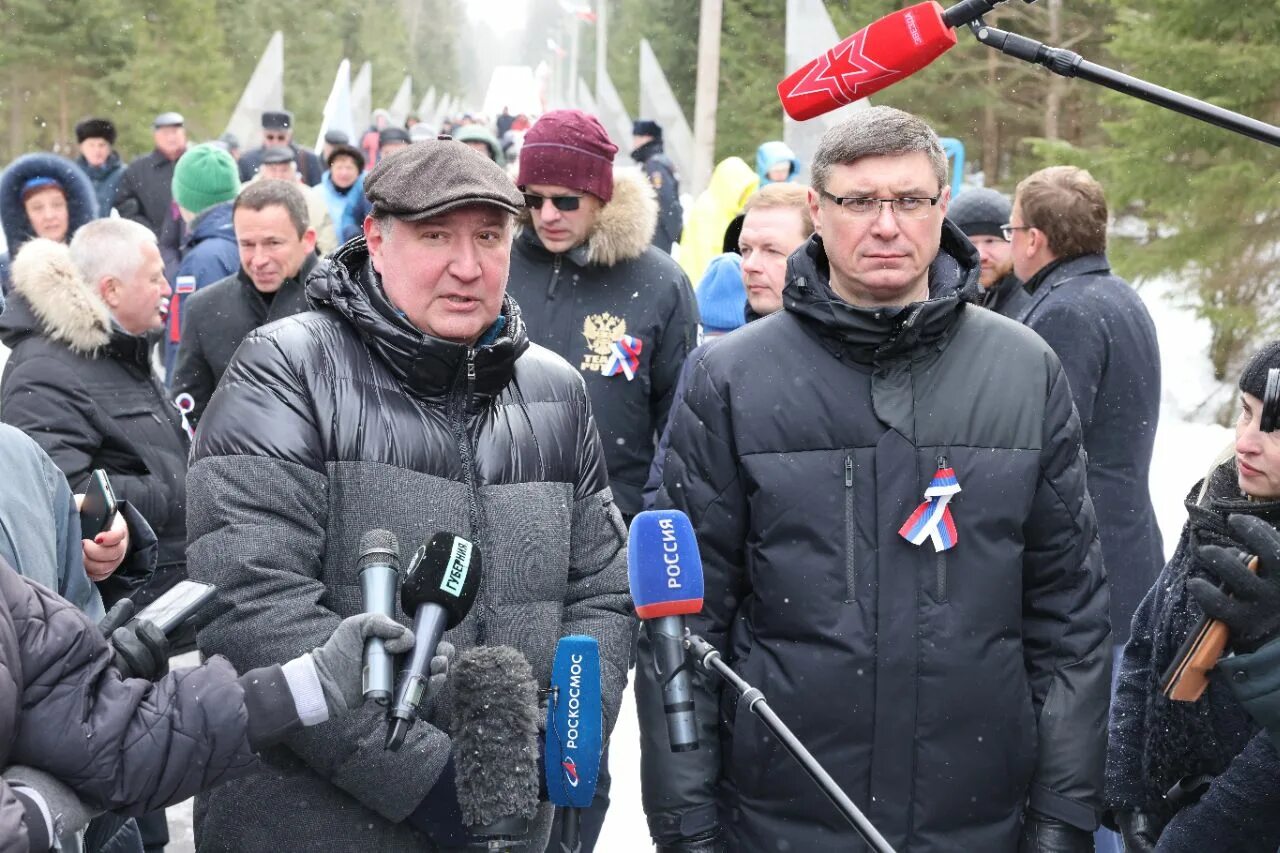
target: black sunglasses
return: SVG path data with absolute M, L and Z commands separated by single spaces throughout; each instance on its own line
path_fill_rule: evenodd
M 568 212 L 578 210 L 580 205 L 581 196 L 543 196 L 527 192 L 523 194 L 526 207 L 533 210 L 540 210 L 546 200 L 550 200 L 556 209 L 563 212 Z

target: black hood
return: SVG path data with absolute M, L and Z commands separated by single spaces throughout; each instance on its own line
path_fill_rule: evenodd
M 67 199 L 68 215 L 67 241 L 83 225 L 95 218 L 97 211 L 97 198 L 89 178 L 73 161 L 53 154 L 35 153 L 21 156 L 12 162 L 0 176 L 0 223 L 3 227 L 10 257 L 15 257 L 20 247 L 35 236 L 21 199 L 22 188 L 31 178 L 48 177 L 55 179 L 63 189 Z
M 407 389 L 427 399 L 442 399 L 463 378 L 468 353 L 474 351 L 476 376 L 473 392 L 482 402 L 500 394 L 514 375 L 515 362 L 530 345 L 518 306 L 509 296 L 505 297 L 500 316 L 503 325 L 495 340 L 475 349 L 424 334 L 405 319 L 384 295 L 379 276 L 372 267 L 364 236 L 358 236 L 340 247 L 330 258 L 330 263 L 317 265 L 306 281 L 307 300 L 314 308 L 331 308 L 353 325 L 371 351 L 378 355 Z
M 929 299 L 905 306 L 873 309 L 850 305 L 835 295 L 830 286 L 830 268 L 822 239 L 817 233 L 788 258 L 787 282 L 783 293 L 784 309 L 798 316 L 824 343 L 833 353 L 848 354 L 857 361 L 865 363 L 907 354 L 936 342 L 946 335 L 965 304 L 979 300 L 980 259 L 977 251 L 958 228 L 944 218 L 939 252 L 929 268 Z

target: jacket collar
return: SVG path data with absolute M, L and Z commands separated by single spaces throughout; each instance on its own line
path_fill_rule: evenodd
M 14 294 L 18 297 L 0 321 L 4 339 L 11 346 L 29 335 L 42 335 L 83 355 L 92 354 L 108 344 L 112 336 L 112 324 L 108 306 L 83 278 L 71 258 L 69 247 L 64 244 L 38 238 L 28 242 L 13 261 L 11 273 Z
M 664 152 L 663 143 L 661 139 L 654 139 L 645 143 L 631 152 L 631 158 L 639 163 L 643 163 L 653 156 Z
M 1069 280 L 1080 276 L 1110 272 L 1109 262 L 1104 254 L 1086 254 L 1057 259 L 1044 267 L 1028 279 L 1024 286 L 1031 298 L 1017 319 L 1023 322 L 1046 297 Z
M 813 330 L 833 354 L 846 354 L 862 364 L 911 355 L 938 341 L 947 334 L 965 304 L 978 299 L 980 263 L 977 251 L 950 221 L 944 220 L 940 250 L 929 268 L 929 294 L 928 299 L 900 307 L 872 309 L 850 305 L 835 295 L 830 286 L 829 264 L 821 237 L 815 234 L 788 259 L 787 283 L 784 289 L 784 308 Z
M 406 389 L 424 399 L 441 400 L 465 383 L 465 369 L 469 356 L 475 368 L 474 395 L 481 402 L 497 397 L 513 379 L 516 361 L 530 345 L 518 306 L 509 295 L 505 298 L 501 312 L 504 322 L 496 340 L 476 348 L 426 335 L 410 324 L 385 297 L 379 276 L 371 265 L 364 237 L 358 236 L 338 249 L 327 264 L 316 266 L 306 282 L 307 299 L 314 307 L 333 309 L 354 327 L 369 349 L 381 359 Z
M 657 225 L 658 205 L 652 187 L 637 168 L 615 169 L 613 198 L 602 207 L 598 221 L 585 242 L 560 256 L 577 266 L 596 265 L 610 267 L 638 257 L 649 247 Z M 520 216 L 521 228 L 517 240 L 532 255 L 549 261 L 554 255 L 543 246 L 525 211 Z
M 318 262 L 317 256 L 313 252 L 307 254 L 297 273 L 284 281 L 279 289 L 274 295 L 272 302 L 273 306 L 283 298 L 287 300 L 293 297 L 295 293 L 305 301 L 305 290 L 307 281 Z M 264 298 L 242 265 L 237 272 L 237 279 L 245 290 L 248 295 L 265 303 Z

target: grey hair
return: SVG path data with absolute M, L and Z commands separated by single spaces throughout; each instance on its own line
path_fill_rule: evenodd
M 134 221 L 122 218 L 103 218 L 91 221 L 77 230 L 69 245 L 72 260 L 86 281 L 94 287 L 103 277 L 113 277 L 123 281 L 131 279 L 137 272 L 142 262 L 141 249 L 145 244 L 157 245 L 157 238 L 150 229 Z
M 823 134 L 811 165 L 812 187 L 818 191 L 825 191 L 832 167 L 840 165 L 849 165 L 864 157 L 906 154 L 920 152 L 926 154 L 941 189 L 948 185 L 948 163 L 937 134 L 920 118 L 904 111 L 886 106 L 874 106 L 851 113 L 850 118 L 830 128 Z

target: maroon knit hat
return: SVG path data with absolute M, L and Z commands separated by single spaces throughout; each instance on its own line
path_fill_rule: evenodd
M 612 161 L 618 150 L 597 118 L 575 108 L 546 113 L 526 132 L 519 154 L 519 171 L 516 183 L 522 188 L 532 184 L 556 185 L 589 193 L 608 203 L 613 193 Z

